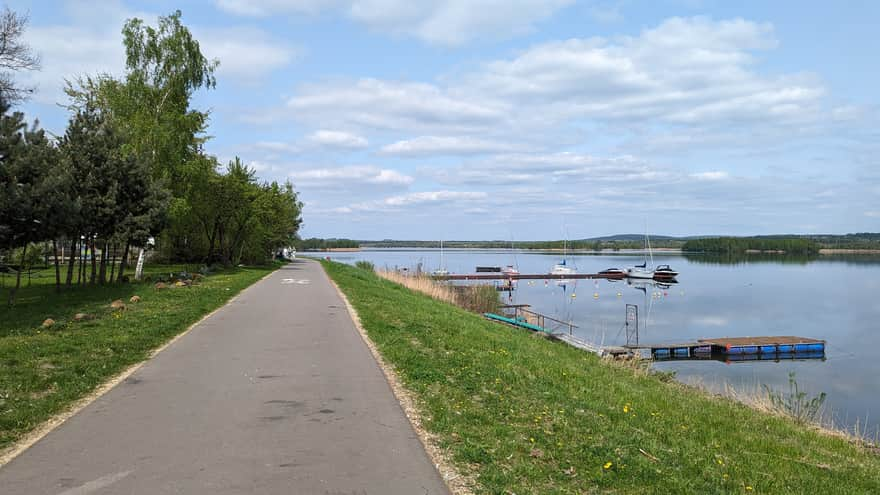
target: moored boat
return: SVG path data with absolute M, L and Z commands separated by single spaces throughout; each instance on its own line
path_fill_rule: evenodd
M 559 263 L 555 264 L 552 268 L 550 273 L 556 275 L 562 275 L 575 274 L 577 273 L 577 269 L 573 267 L 567 265 L 565 258 Z
M 660 265 L 656 267 L 653 274 L 654 278 L 658 278 L 666 279 L 675 278 L 678 274 L 678 272 L 671 269 L 672 268 L 668 265 Z

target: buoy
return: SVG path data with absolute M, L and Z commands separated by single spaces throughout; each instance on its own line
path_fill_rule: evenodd
M 576 293 L 573 293 L 571 296 L 571 298 L 576 298 Z
M 621 292 L 617 292 L 617 297 L 622 297 L 622 296 Z
M 593 295 L 594 299 L 598 299 L 599 298 L 599 294 L 600 293 L 596 292 Z

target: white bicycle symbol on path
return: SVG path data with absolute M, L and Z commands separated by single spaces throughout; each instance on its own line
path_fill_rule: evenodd
M 281 284 L 284 285 L 293 285 L 291 284 L 300 285 L 306 285 L 310 284 L 310 280 L 306 279 L 302 279 L 284 278 L 286 279 L 282 279 Z

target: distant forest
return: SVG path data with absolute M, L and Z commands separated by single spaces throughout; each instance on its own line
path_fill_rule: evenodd
M 688 252 L 701 252 L 719 254 L 743 253 L 749 251 L 772 252 L 779 252 L 789 254 L 810 254 L 819 252 L 820 245 L 811 239 L 801 238 L 778 238 L 756 237 L 719 237 L 717 238 L 693 239 L 684 243 L 682 250 Z
M 309 238 L 307 239 L 294 241 L 294 247 L 299 251 L 321 251 L 329 249 L 348 249 L 359 248 L 360 246 L 359 242 L 351 239 L 331 239 Z
M 820 249 L 880 249 L 880 233 L 854 233 L 842 235 L 821 234 L 811 235 L 772 235 L 743 237 L 725 236 L 696 236 L 688 237 L 650 236 L 652 249 L 679 249 L 690 252 L 719 253 L 736 253 L 750 251 L 782 251 L 792 254 L 815 254 Z M 364 240 L 312 238 L 296 242 L 298 251 L 341 248 L 439 248 L 440 240 L 399 240 L 387 239 L 378 241 Z M 611 236 L 565 241 L 569 250 L 587 251 L 644 249 L 644 239 L 642 234 L 622 234 Z M 563 250 L 564 240 L 540 241 L 518 241 L 500 240 L 478 241 L 444 240 L 443 244 L 445 248 L 523 249 L 534 250 Z
M 594 239 L 538 241 L 519 241 L 515 242 L 498 240 L 484 241 L 443 241 L 444 248 L 451 248 L 518 249 L 541 250 L 562 250 L 564 245 L 570 250 L 593 250 L 597 251 L 605 249 L 617 250 L 624 249 L 642 249 L 645 245 L 643 239 L 609 239 Z M 360 241 L 361 247 L 378 248 L 439 248 L 439 241 L 413 241 L 383 240 L 381 241 Z M 651 243 L 653 248 L 681 248 L 685 240 L 660 237 L 656 239 L 651 237 Z

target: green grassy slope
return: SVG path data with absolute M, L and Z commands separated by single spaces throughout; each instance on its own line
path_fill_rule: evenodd
M 368 334 L 417 399 L 427 428 L 437 436 L 461 471 L 477 476 L 479 493 L 517 494 L 588 493 L 782 493 L 880 493 L 880 456 L 865 447 L 812 431 L 787 419 L 764 414 L 728 400 L 711 397 L 677 383 L 604 362 L 594 356 L 532 334 L 483 320 L 478 316 L 387 282 L 367 271 L 327 261 L 323 265 L 357 310 Z

